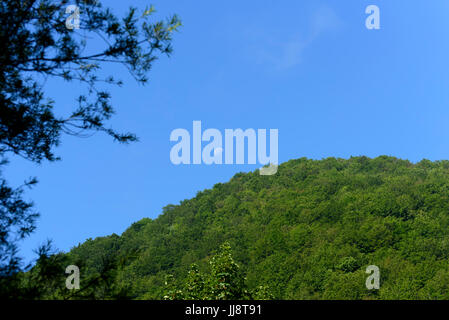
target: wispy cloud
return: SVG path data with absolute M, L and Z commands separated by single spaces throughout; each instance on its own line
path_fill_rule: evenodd
M 313 32 L 312 37 L 316 37 L 323 33 L 337 28 L 340 26 L 341 22 L 340 18 L 336 14 L 334 10 L 326 6 L 321 7 L 313 14 L 311 22 Z
M 257 44 L 252 47 L 253 59 L 259 64 L 263 64 L 274 70 L 280 71 L 292 68 L 300 64 L 303 58 L 303 53 L 322 34 L 334 29 L 338 28 L 341 22 L 335 12 L 330 7 L 320 7 L 311 16 L 309 23 L 305 23 L 300 26 L 296 27 L 296 30 L 290 30 L 286 34 L 290 37 L 276 37 L 272 34 L 265 34 L 262 41 L 260 37 Z

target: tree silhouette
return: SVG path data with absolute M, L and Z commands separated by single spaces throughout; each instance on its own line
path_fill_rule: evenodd
M 123 143 L 136 141 L 137 137 L 132 133 L 121 133 L 108 126 L 107 122 L 114 113 L 110 93 L 98 87 L 99 83 L 119 86 L 123 83 L 112 76 L 100 77 L 100 71 L 107 64 L 117 64 L 126 68 L 138 83 L 145 84 L 148 80 L 147 75 L 156 59 L 161 55 L 169 55 L 172 51 L 172 34 L 181 24 L 176 15 L 165 21 L 152 21 L 155 10 L 152 6 L 139 13 L 136 8 L 131 8 L 126 16 L 120 19 L 96 0 L 71 1 L 80 15 L 79 29 L 69 27 L 67 10 L 68 0 L 2 0 L 0 4 L 0 42 L 2 46 L 0 53 L 0 152 L 1 166 L 5 165 L 8 154 L 15 154 L 33 162 L 54 161 L 60 159 L 53 153 L 63 134 L 85 137 L 99 131 L 108 134 L 116 141 Z M 24 188 L 36 184 L 36 179 L 31 179 L 19 188 L 9 187 L 6 180 L 0 177 L 0 281 L 20 270 L 20 260 L 17 256 L 17 243 L 33 231 L 39 214 L 33 209 L 33 204 L 22 199 Z M 48 78 L 58 78 L 84 88 L 74 103 L 71 113 L 65 117 L 57 113 L 57 105 L 43 89 L 43 83 Z M 92 52 L 92 42 L 98 51 Z

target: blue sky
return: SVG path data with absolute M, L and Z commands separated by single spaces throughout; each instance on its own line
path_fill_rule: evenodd
M 120 16 L 131 4 L 142 8 L 153 3 L 160 18 L 175 13 L 181 17 L 183 26 L 175 36 L 173 56 L 158 61 L 149 75 L 150 81 L 146 87 L 139 86 L 119 65 L 112 70 L 126 82 L 122 88 L 110 88 L 117 114 L 111 123 L 115 128 L 136 132 L 141 142 L 130 145 L 119 145 L 100 133 L 86 140 L 65 136 L 57 152 L 63 161 L 38 165 L 14 157 L 4 174 L 13 184 L 19 184 L 29 176 L 37 176 L 40 183 L 25 196 L 33 200 L 41 215 L 36 232 L 23 243 L 21 252 L 28 262 L 33 256 L 32 249 L 50 237 L 58 249 L 67 250 L 88 238 L 122 232 L 134 222 L 144 217 L 157 218 L 163 206 L 193 197 L 199 191 L 230 179 L 235 173 L 252 171 L 258 167 L 253 165 L 173 165 L 168 155 L 174 143 L 169 140 L 171 131 L 179 127 L 192 131 L 192 121 L 201 119 L 203 128 L 216 128 L 223 132 L 227 128 L 279 129 L 279 161 L 283 162 L 300 157 L 312 158 L 391 155 L 416 162 L 424 158 L 436 160 L 449 158 L 449 2 L 445 0 L 390 0 L 227 1 L 193 1 L 169 0 L 148 2 L 140 1 L 109 0 L 104 2 Z M 76 83 L 68 84 L 48 80 L 45 88 L 48 95 L 56 100 L 58 111 L 68 111 L 74 104 L 74 97 L 81 90 Z M 371 3 L 380 7 L 381 30 L 368 30 L 365 26 L 365 8 Z

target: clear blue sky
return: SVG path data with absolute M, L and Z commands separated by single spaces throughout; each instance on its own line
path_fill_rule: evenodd
M 174 53 L 171 58 L 161 58 L 150 74 L 150 83 L 144 87 L 137 85 L 119 65 L 113 72 L 122 76 L 126 86 L 111 89 L 117 114 L 111 123 L 115 128 L 134 131 L 140 138 L 140 142 L 128 146 L 114 143 L 106 136 L 98 134 L 88 139 L 65 137 L 57 152 L 64 160 L 39 166 L 13 157 L 4 175 L 14 184 L 19 184 L 29 176 L 38 176 L 40 183 L 25 196 L 33 200 L 41 214 L 36 233 L 22 244 L 22 253 L 28 261 L 33 257 L 32 249 L 50 237 L 58 249 L 67 250 L 88 238 L 121 233 L 134 222 L 144 217 L 156 218 L 161 212 L 162 207 L 194 196 L 199 191 L 230 179 L 235 173 L 253 171 L 257 165 L 176 166 L 170 163 L 169 152 L 173 143 L 168 139 L 172 130 L 178 128 L 191 130 L 192 120 L 201 120 L 204 128 L 254 128 L 279 129 L 279 161 L 283 162 L 300 157 L 312 158 L 391 155 L 416 162 L 424 158 L 435 160 L 449 158 L 449 0 L 390 0 L 218 1 L 161 0 L 152 2 L 140 1 L 109 0 L 104 2 L 120 15 L 131 5 L 144 8 L 146 4 L 154 4 L 161 18 L 177 12 L 184 25 L 174 40 Z M 79 89 L 76 85 L 49 81 L 45 87 L 49 96 L 55 98 L 59 111 L 69 110 Z M 365 29 L 365 9 L 370 3 L 380 7 L 381 30 Z

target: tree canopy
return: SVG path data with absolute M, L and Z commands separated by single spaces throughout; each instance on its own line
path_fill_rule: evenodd
M 392 157 L 383 156 L 372 159 L 366 157 L 314 160 L 303 158 L 281 164 L 276 175 L 263 177 L 257 172 L 236 174 L 228 183 L 218 183 L 211 189 L 200 192 L 193 198 L 176 205 L 168 205 L 160 216 L 154 220 L 146 218 L 131 225 L 123 234 L 90 239 L 67 252 L 68 261 L 84 261 L 81 274 L 87 277 L 101 269 L 106 258 L 125 261 L 117 271 L 114 281 L 116 287 L 127 288 L 128 296 L 134 299 L 161 299 L 165 296 L 181 299 L 194 298 L 246 298 L 244 292 L 254 293 L 262 286 L 262 296 L 271 295 L 276 299 L 449 299 L 449 161 L 431 161 L 423 160 L 416 164 Z M 368 275 L 366 270 L 372 264 L 380 269 L 380 289 L 369 290 L 365 285 Z M 228 241 L 220 251 L 216 249 Z

